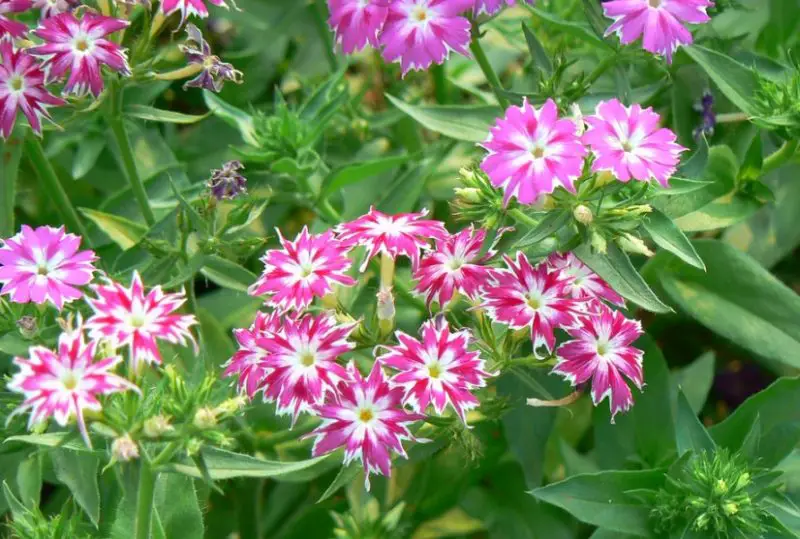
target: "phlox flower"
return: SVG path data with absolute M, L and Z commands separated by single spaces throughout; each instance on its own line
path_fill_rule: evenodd
M 335 42 L 340 44 L 345 54 L 350 54 L 364 48 L 368 43 L 377 48 L 379 44 L 379 33 L 383 27 L 388 10 L 388 0 L 327 0 L 330 13 L 329 23 L 335 34 Z
M 348 380 L 339 384 L 334 395 L 330 395 L 324 404 L 315 405 L 314 409 L 323 420 L 322 424 L 309 435 L 316 437 L 312 452 L 315 457 L 329 453 L 340 447 L 345 447 L 344 463 L 348 464 L 355 460 L 362 461 L 365 472 L 365 486 L 369 490 L 369 474 L 374 473 L 386 476 L 391 475 L 391 452 L 408 458 L 401 442 L 414 439 L 406 425 L 422 419 L 421 415 L 402 409 L 403 390 L 398 387 L 392 387 L 385 377 L 379 362 L 375 362 L 366 380 L 351 361 L 347 368 Z
M 161 340 L 184 346 L 191 342 L 197 354 L 197 344 L 190 328 L 198 322 L 193 315 L 184 315 L 175 313 L 186 300 L 184 292 L 166 294 L 159 285 L 146 292 L 139 273 L 134 272 L 130 288 L 109 280 L 108 284 L 91 286 L 96 298 L 85 298 L 95 313 L 85 323 L 92 339 L 107 339 L 117 347 L 128 347 L 132 370 L 137 373 L 143 364 L 162 364 L 162 359 L 157 342 Z
M 555 253 L 548 256 L 547 263 L 553 270 L 560 271 L 565 283 L 565 290 L 572 298 L 583 300 L 603 300 L 621 307 L 625 304 L 624 300 L 613 288 L 570 252 L 571 253 Z
M 267 303 L 282 311 L 307 309 L 314 297 L 321 297 L 332 292 L 334 285 L 353 286 L 357 282 L 346 274 L 352 264 L 347 255 L 350 247 L 336 240 L 331 230 L 318 235 L 311 235 L 305 226 L 294 241 L 288 241 L 278 232 L 282 249 L 269 249 L 262 259 L 265 267 L 264 271 L 257 281 L 250 287 L 249 293 L 255 296 L 270 295 Z
M 545 262 L 533 267 L 522 252 L 518 252 L 516 262 L 506 255 L 505 260 L 507 268 L 493 272 L 491 282 L 484 288 L 482 307 L 486 308 L 489 316 L 495 321 L 505 324 L 514 329 L 530 328 L 534 352 L 543 344 L 549 353 L 555 348 L 555 329 L 570 327 L 576 323 L 576 314 L 582 310 L 582 301 L 571 298 L 566 289 L 567 283 L 559 270 L 551 270 Z
M 404 392 L 403 403 L 408 405 L 415 411 L 423 413 L 431 403 L 437 414 L 442 415 L 448 403 L 466 425 L 466 411 L 479 406 L 479 400 L 472 394 L 472 390 L 486 386 L 485 379 L 492 375 L 485 371 L 485 362 L 478 351 L 468 350 L 473 337 L 468 329 L 452 332 L 446 322 L 429 320 L 421 326 L 420 341 L 400 331 L 395 332 L 399 345 L 385 347 L 386 352 L 377 358 L 379 362 L 398 371 L 391 379 L 392 384 L 402 387 Z
M 352 221 L 338 225 L 337 230 L 338 238 L 345 246 L 362 246 L 367 248 L 368 253 L 359 271 L 364 271 L 370 259 L 381 252 L 395 259 L 400 255 L 409 257 L 412 262 L 412 267 L 416 268 L 419 262 L 421 249 L 428 249 L 432 240 L 445 238 L 448 234 L 442 223 L 438 221 L 423 219 L 427 214 L 427 210 L 417 213 L 406 213 L 387 215 L 371 207 L 368 213 Z
M 612 421 L 617 413 L 627 411 L 633 404 L 632 393 L 624 378 L 628 378 L 639 390 L 644 386 L 642 362 L 643 352 L 632 345 L 643 333 L 639 322 L 625 318 L 623 314 L 603 305 L 598 313 L 592 313 L 581 317 L 578 325 L 566 330 L 574 339 L 560 345 L 556 353 L 558 362 L 552 371 L 562 376 L 575 386 L 587 383 L 591 380 L 591 393 L 595 406 L 609 396 Z
M 259 311 L 254 321 L 248 329 L 235 329 L 233 332 L 239 348 L 225 365 L 223 377 L 238 376 L 237 385 L 240 391 L 245 391 L 249 398 L 254 398 L 258 391 L 264 388 L 261 383 L 268 370 L 265 361 L 268 351 L 258 345 L 258 338 L 268 337 L 270 333 L 278 332 L 283 320 L 276 312 L 266 313 Z
M 570 191 L 575 192 L 573 183 L 582 173 L 583 159 L 587 153 L 578 136 L 576 124 L 570 119 L 559 119 L 557 107 L 554 101 L 550 99 L 539 109 L 533 108 L 526 98 L 521 107 L 511 106 L 506 111 L 505 117 L 497 120 L 487 140 L 480 145 L 490 153 L 481 162 L 481 168 L 487 175 L 494 186 L 503 188 L 505 205 L 514 196 L 521 204 L 533 204 L 542 195 L 551 193 L 559 185 Z
M 49 301 L 59 310 L 66 303 L 82 297 L 84 293 L 75 287 L 87 285 L 91 281 L 96 270 L 93 263 L 97 258 L 92 250 L 78 251 L 81 241 L 81 236 L 66 233 L 63 227 L 57 229 L 49 226 L 44 226 L 33 229 L 26 225 L 22 225 L 20 233 L 0 243 L 0 281 L 3 285 L 0 294 L 9 296 L 12 301 L 19 303 L 33 302 L 39 304 Z
M 184 83 L 183 90 L 192 87 L 201 88 L 218 93 L 222 90 L 225 81 L 230 81 L 238 84 L 242 82 L 243 74 L 228 63 L 222 62 L 220 58 L 212 53 L 210 46 L 197 26 L 190 23 L 186 25 L 187 41 L 178 47 L 184 54 L 189 65 L 199 66 L 200 72 L 192 79 Z M 226 172 L 230 174 L 236 174 L 236 170 L 244 168 L 239 161 L 229 161 L 228 164 L 237 164 L 238 168 L 234 167 L 227 171 L 225 166 L 220 172 Z M 245 188 L 241 186 L 242 187 L 234 192 L 242 192 Z
M 183 25 L 191 14 L 200 18 L 208 18 L 209 12 L 204 0 L 162 0 L 159 9 L 164 16 L 168 16 L 176 12 L 180 13 L 181 20 L 180 24 Z M 224 0 L 208 0 L 209 3 L 215 6 L 229 8 Z
M 101 69 L 103 65 L 126 76 L 130 75 L 130 70 L 125 53 L 119 45 L 105 37 L 127 27 L 130 22 L 85 11 L 79 20 L 72 12 L 66 12 L 44 19 L 33 33 L 45 42 L 41 45 L 30 48 L 29 53 L 45 58 L 44 66 L 48 68 L 48 79 L 55 80 L 65 76 L 69 69 L 70 74 L 64 87 L 64 94 L 84 95 L 87 91 L 96 97 L 102 92 L 104 84 Z
M 74 0 L 33 0 L 32 7 L 40 10 L 41 19 L 45 19 L 61 13 L 67 12 L 73 9 L 79 3 Z
M 21 38 L 27 33 L 28 27 L 23 23 L 9 19 L 5 15 L 9 13 L 20 13 L 29 10 L 33 5 L 31 0 L 0 0 L 0 40 L 7 35 L 13 38 Z
M 404 75 L 411 69 L 424 70 L 434 63 L 442 64 L 452 50 L 469 57 L 470 21 L 461 14 L 473 7 L 473 0 L 393 0 L 390 4 L 383 29 L 380 35 L 380 42 L 383 47 L 383 57 L 388 62 L 399 61 Z
M 616 99 L 598 103 L 595 115 L 584 118 L 589 128 L 583 136 L 584 143 L 590 146 L 596 158 L 592 166 L 592 171 L 611 170 L 620 181 L 629 182 L 632 178 L 641 181 L 648 181 L 653 177 L 664 187 L 668 187 L 668 181 L 676 169 L 681 153 L 687 149 L 676 143 L 676 134 L 666 128 L 659 128 L 660 116 L 650 108 L 643 109 L 638 103 L 627 108 Z
M 474 0 L 473 12 L 475 16 L 482 14 L 493 15 L 499 12 L 505 5 L 512 6 L 516 4 L 516 0 Z M 535 0 L 521 0 L 525 3 L 533 4 Z
M 129 390 L 140 391 L 135 385 L 111 371 L 123 360 L 118 356 L 107 357 L 95 362 L 97 341 L 85 342 L 80 323 L 77 328 L 60 334 L 56 351 L 40 346 L 30 347 L 29 358 L 16 357 L 13 362 L 20 369 L 12 378 L 8 385 L 9 390 L 24 394 L 24 401 L 12 414 L 19 414 L 30 410 L 29 428 L 51 417 L 61 426 L 66 426 L 72 418 L 76 419 L 80 431 L 87 445 L 91 447 L 84 415 L 85 410 L 96 412 L 103 410 L 98 396 Z
M 602 3 L 605 16 L 615 20 L 606 31 L 606 35 L 617 33 L 622 44 L 628 44 L 642 37 L 643 49 L 658 55 L 666 56 L 667 61 L 671 62 L 673 54 L 679 46 L 691 44 L 693 40 L 692 35 L 683 23 L 701 24 L 710 20 L 706 10 L 714 5 L 713 0 L 613 0 Z

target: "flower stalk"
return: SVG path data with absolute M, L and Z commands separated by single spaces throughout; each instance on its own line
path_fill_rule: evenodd
M 479 25 L 473 22 L 472 31 L 472 38 L 470 44 L 470 49 L 491 87 L 497 99 L 499 105 L 504 109 L 508 108 L 510 103 L 503 93 L 503 89 L 498 76 L 492 67 L 480 43 L 480 32 Z
M 149 463 L 142 459 L 139 474 L 139 480 L 137 492 L 137 503 L 134 527 L 135 539 L 149 539 L 150 535 L 155 484 L 157 474 L 153 469 Z

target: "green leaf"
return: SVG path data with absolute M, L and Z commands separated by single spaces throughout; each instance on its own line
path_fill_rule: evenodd
M 0 238 L 9 238 L 16 232 L 14 218 L 14 211 L 16 199 L 16 187 L 23 146 L 21 139 L 12 136 L 9 140 L 0 140 L 0 186 Z
M 689 264 L 702 270 L 705 271 L 705 266 L 689 240 L 671 219 L 658 210 L 654 209 L 651 213 L 647 215 L 643 221 L 643 226 L 656 244 L 660 247 L 674 254 Z
M 204 265 L 200 272 L 219 286 L 243 292 L 247 292 L 249 286 L 257 280 L 257 276 L 242 266 L 233 262 L 215 255 L 206 255 L 204 259 Z
M 651 537 L 650 526 L 650 507 L 627 492 L 643 489 L 657 490 L 664 484 L 665 470 L 644 470 L 642 471 L 607 471 L 591 474 L 577 475 L 560 482 L 531 491 L 532 495 L 541 500 L 559 507 L 567 511 L 580 521 L 617 532 Z
M 741 193 L 731 193 L 716 200 L 689 214 L 680 217 L 675 220 L 675 224 L 682 230 L 689 232 L 697 232 L 722 229 L 729 227 L 754 215 L 763 205 L 757 198 Z
M 756 116 L 758 111 L 754 100 L 754 96 L 759 84 L 756 72 L 722 53 L 697 45 L 693 45 L 684 48 L 687 54 L 700 65 L 721 91 L 734 105 L 750 116 Z
M 410 105 L 386 93 L 387 99 L 396 107 L 428 129 L 454 139 L 472 142 L 482 142 L 488 137 L 490 126 L 502 112 L 497 106 L 424 105 Z
M 210 112 L 238 130 L 246 143 L 252 146 L 260 146 L 255 136 L 255 130 L 252 117 L 248 114 L 224 101 L 214 93 L 207 90 L 203 90 L 203 98 Z
M 208 448 L 204 454 L 210 477 L 215 480 L 220 480 L 238 477 L 248 477 L 271 478 L 278 480 L 292 481 L 292 476 L 316 465 L 331 456 L 326 455 L 306 460 L 289 462 L 271 461 L 215 448 Z M 164 471 L 180 473 L 195 478 L 202 478 L 202 473 L 190 459 L 183 462 L 170 464 L 164 467 Z
M 563 20 L 553 14 L 538 8 L 525 4 L 528 10 L 566 34 L 570 35 L 596 47 L 610 50 L 614 50 L 611 44 L 597 35 L 591 28 L 581 23 Z
M 17 469 L 16 480 L 21 499 L 26 506 L 31 507 L 35 507 L 39 505 L 40 497 L 42 486 L 42 465 L 40 452 L 35 452 L 30 455 L 21 463 Z
M 100 495 L 97 476 L 99 465 L 99 459 L 93 455 L 62 449 L 55 449 L 50 453 L 56 477 L 59 481 L 67 486 L 76 502 L 86 513 L 94 525 L 98 527 L 100 515 Z
M 389 186 L 386 194 L 377 205 L 378 210 L 390 213 L 400 213 L 413 211 L 418 202 L 434 166 L 434 159 L 427 158 L 419 163 L 412 165 Z
M 85 139 L 80 142 L 72 164 L 72 178 L 76 180 L 81 179 L 94 168 L 101 153 L 106 146 L 107 141 L 106 137 L 100 134 L 90 134 Z
M 195 228 L 198 232 L 202 232 L 206 236 L 210 235 L 210 230 L 207 222 L 191 204 L 186 199 L 182 194 L 170 176 L 167 177 L 172 191 L 180 206 L 189 218 Z
M 92 209 L 86 208 L 80 208 L 80 212 L 89 219 L 107 236 L 124 250 L 129 249 L 137 244 L 146 234 L 148 230 L 146 226 L 129 220 L 123 217 L 106 213 Z
M 515 248 L 523 250 L 538 243 L 554 234 L 569 222 L 570 218 L 570 212 L 566 210 L 548 212 L 536 227 L 527 232 L 521 239 L 516 242 Z
M 755 180 L 760 177 L 763 164 L 763 152 L 761 131 L 757 129 L 745 156 L 739 172 L 739 181 L 745 181 Z
M 363 162 L 350 164 L 336 170 L 326 177 L 321 188 L 320 198 L 326 198 L 342 188 L 348 185 L 354 184 L 366 179 L 391 170 L 402 164 L 406 163 L 411 157 L 409 154 L 401 154 Z
M 614 290 L 627 299 L 647 310 L 658 313 L 672 312 L 671 308 L 664 304 L 648 286 L 633 266 L 627 255 L 614 244 L 610 243 L 606 254 L 593 253 L 589 245 L 584 244 L 575 249 L 576 256 L 610 285 Z
M 333 481 L 317 501 L 318 504 L 328 499 L 342 488 L 347 486 L 359 476 L 359 473 L 363 471 L 363 467 L 358 462 L 354 462 L 342 467 Z
M 168 110 L 158 109 L 150 106 L 133 104 L 125 107 L 124 113 L 126 116 L 143 120 L 164 123 L 184 124 L 185 125 L 196 123 L 208 117 L 212 112 L 202 115 L 191 115 Z
M 687 366 L 674 372 L 672 376 L 674 385 L 682 389 L 694 413 L 699 414 L 704 406 L 713 383 L 715 371 L 715 355 L 712 350 L 703 354 L 693 362 Z
M 537 68 L 541 69 L 548 76 L 552 74 L 553 70 L 552 62 L 541 44 L 527 24 L 523 22 L 522 25 L 522 29 L 532 60 L 533 65 Z
M 154 500 L 156 511 L 155 515 L 164 533 L 166 539 L 178 538 L 187 539 L 202 539 L 204 535 L 203 519 L 193 479 L 177 474 L 160 474 L 155 487 Z
M 676 422 L 675 429 L 678 454 L 682 455 L 688 451 L 698 454 L 702 452 L 713 452 L 715 448 L 714 442 L 709 434 L 696 415 L 683 392 L 680 388 L 678 392 Z
M 94 451 L 86 446 L 80 438 L 73 433 L 69 432 L 53 432 L 49 433 L 11 436 L 5 439 L 3 443 L 19 442 L 34 445 L 55 448 L 60 448 L 78 452 L 93 453 Z
M 3 491 L 5 499 L 15 521 L 28 521 L 29 510 L 25 506 L 14 494 L 8 484 L 4 480 L 3 485 Z

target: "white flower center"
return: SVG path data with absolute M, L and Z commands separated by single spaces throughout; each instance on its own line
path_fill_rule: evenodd
M 86 55 L 91 54 L 94 47 L 94 41 L 88 36 L 84 34 L 77 34 L 73 40 L 73 47 L 75 52 Z
M 527 305 L 531 307 L 533 310 L 537 310 L 544 306 L 545 302 L 543 297 L 540 293 L 536 292 L 529 292 L 527 296 L 526 301 Z
M 406 224 L 402 219 L 393 219 L 390 217 L 385 218 L 379 217 L 375 226 L 376 232 L 391 236 L 397 236 L 404 232 L 404 228 Z
M 361 405 L 356 409 L 355 414 L 357 421 L 366 426 L 369 426 L 377 420 L 378 412 L 371 404 L 366 403 Z
M 411 20 L 422 26 L 426 25 L 430 18 L 430 14 L 428 10 L 427 6 L 416 6 L 411 12 Z
M 441 364 L 437 361 L 427 364 L 428 373 L 430 378 L 436 379 L 440 379 L 445 370 Z
M 72 391 L 76 389 L 79 383 L 79 379 L 75 372 L 69 369 L 68 369 L 62 374 L 61 381 L 64 387 L 68 391 Z
M 602 338 L 597 340 L 596 347 L 596 351 L 599 356 L 604 357 L 609 353 L 610 349 L 610 342 L 606 339 Z
M 466 264 L 466 260 L 461 257 L 455 256 L 449 259 L 448 259 L 445 265 L 446 268 L 453 272 L 460 270 L 460 268 Z
M 21 75 L 17 74 L 12 74 L 8 80 L 7 85 L 11 93 L 23 93 L 25 89 L 25 80 Z
M 299 356 L 299 363 L 305 367 L 309 367 L 314 365 L 316 360 L 315 354 L 308 350 L 303 352 Z

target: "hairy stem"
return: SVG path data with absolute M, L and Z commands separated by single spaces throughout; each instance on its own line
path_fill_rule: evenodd
M 480 43 L 480 31 L 478 23 L 473 23 L 472 30 L 472 37 L 470 45 L 470 49 L 491 87 L 497 99 L 499 105 L 504 109 L 508 108 L 509 102 L 503 93 L 503 89 L 501 84 L 499 78 L 492 67 Z

